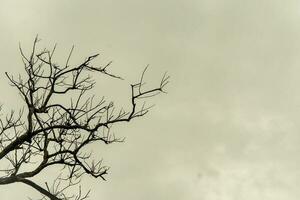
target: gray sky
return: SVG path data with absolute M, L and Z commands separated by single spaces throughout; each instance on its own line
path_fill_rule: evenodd
M 83 181 L 84 187 L 92 189 L 91 199 L 171 200 L 295 200 L 300 198 L 300 160 L 299 156 L 300 148 L 300 77 L 300 2 L 295 0 L 286 1 L 272 0 L 154 0 L 150 1 L 140 0 L 53 0 L 49 1 L 33 0 L 22 1 L 12 0 L 0 0 L 0 41 L 1 69 L 0 78 L 1 102 L 9 108 L 15 108 L 20 102 L 16 97 L 16 91 L 9 87 L 4 76 L 5 70 L 16 74 L 23 69 L 18 51 L 18 41 L 26 48 L 30 48 L 36 33 L 43 39 L 41 44 L 48 47 L 58 42 L 59 57 L 64 58 L 71 46 L 75 44 L 74 64 L 92 53 L 100 52 L 103 59 L 98 62 L 114 60 L 111 70 L 125 77 L 124 83 L 110 83 L 117 98 L 126 94 L 127 84 L 138 79 L 141 72 L 148 63 L 151 67 L 148 74 L 149 84 L 155 84 L 165 70 L 173 77 L 168 88 L 169 94 L 154 98 L 156 106 L 149 115 L 114 131 L 118 134 L 127 138 L 125 143 L 113 145 L 105 149 L 99 148 L 99 155 L 111 168 L 107 183 L 100 180 L 87 179 Z M 0 186 L 1 200 L 24 199 L 24 195 L 38 196 L 35 191 L 23 185 Z M 99 91 L 99 98 L 104 93 Z

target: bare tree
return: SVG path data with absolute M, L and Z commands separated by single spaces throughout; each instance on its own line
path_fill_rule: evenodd
M 86 151 L 87 147 L 94 142 L 100 142 L 107 144 L 124 141 L 110 132 L 113 125 L 124 122 L 128 122 L 135 118 L 144 116 L 150 109 L 141 101 L 163 92 L 165 86 L 168 82 L 169 76 L 164 75 L 159 85 L 150 89 L 145 89 L 143 79 L 146 68 L 137 84 L 131 84 L 131 104 L 129 109 L 118 109 L 112 101 L 107 101 L 103 98 L 96 101 L 96 97 L 87 95 L 96 83 L 92 78 L 91 73 L 99 73 L 114 79 L 123 79 L 107 71 L 111 63 L 101 67 L 94 67 L 91 63 L 99 54 L 87 57 L 81 64 L 71 67 L 69 63 L 73 50 L 69 54 L 64 65 L 60 65 L 54 62 L 53 58 L 56 46 L 50 51 L 46 49 L 38 50 L 37 46 L 38 40 L 36 36 L 30 56 L 26 56 L 20 46 L 20 50 L 25 70 L 24 76 L 13 76 L 5 73 L 11 85 L 17 89 L 24 104 L 24 108 L 18 111 L 13 111 L 0 119 L 0 162 L 1 170 L 0 185 L 9 184 L 20 182 L 30 186 L 42 194 L 42 199 L 61 200 L 66 199 L 82 200 L 88 198 L 89 192 L 82 193 L 80 185 L 81 176 L 86 175 L 105 180 L 105 176 L 108 171 L 108 167 L 102 164 L 102 160 L 98 161 L 92 158 L 92 153 Z M 45 185 L 36 183 L 32 179 L 51 167 L 59 167 L 60 169 L 55 180 L 50 183 L 45 181 Z M 69 188 L 77 185 L 77 194 L 70 194 Z M 63 102 L 61 96 L 69 100 Z

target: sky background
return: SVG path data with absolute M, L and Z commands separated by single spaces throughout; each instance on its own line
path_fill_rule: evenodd
M 171 83 L 167 86 L 168 94 L 156 97 L 152 100 L 156 105 L 148 115 L 133 122 L 115 129 L 116 135 L 126 136 L 125 143 L 112 145 L 105 148 L 101 145 L 94 148 L 99 158 L 103 158 L 105 163 L 111 167 L 106 182 L 89 178 L 83 180 L 84 188 L 92 188 L 91 199 L 171 200 L 298 200 L 300 196 L 300 87 L 300 2 L 295 0 L 284 1 L 276 0 L 156 0 L 149 1 L 141 0 L 48 0 L 0 0 L 0 54 L 1 58 L 0 79 L 1 103 L 5 104 L 5 109 L 16 109 L 21 103 L 14 88 L 9 87 L 4 72 L 9 72 L 13 74 L 22 73 L 22 64 L 18 51 L 18 43 L 21 42 L 24 49 L 30 50 L 34 38 L 38 33 L 41 40 L 41 47 L 52 47 L 56 42 L 58 45 L 57 60 L 65 58 L 74 43 L 75 49 L 72 63 L 77 64 L 87 56 L 99 52 L 101 56 L 95 63 L 104 63 L 110 60 L 114 61 L 111 71 L 124 77 L 125 81 L 110 81 L 101 77 L 95 77 L 99 84 L 96 93 L 100 97 L 104 94 L 121 101 L 130 92 L 129 84 L 139 79 L 141 73 L 146 65 L 151 64 L 146 78 L 150 86 L 157 84 L 165 70 L 171 77 Z M 28 196 L 39 197 L 38 193 L 25 185 L 15 184 L 0 187 L 0 200 L 24 199 Z M 56 171 L 46 173 L 56 175 Z M 41 176 L 40 185 L 44 181 Z

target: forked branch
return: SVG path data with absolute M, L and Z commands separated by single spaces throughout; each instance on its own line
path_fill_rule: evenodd
M 141 99 L 147 99 L 161 93 L 165 93 L 164 87 L 169 83 L 169 77 L 165 74 L 156 88 L 145 89 L 144 77 L 147 67 L 144 70 L 138 83 L 131 84 L 131 103 L 130 107 L 118 110 L 112 101 L 106 101 L 104 97 L 97 102 L 95 96 L 89 97 L 88 93 L 95 85 L 95 81 L 91 76 L 98 73 L 116 79 L 122 80 L 121 77 L 108 71 L 111 62 L 103 66 L 97 67 L 93 66 L 91 62 L 100 55 L 98 54 L 90 56 L 77 66 L 70 67 L 70 61 L 73 50 L 72 48 L 63 66 L 54 62 L 54 55 L 57 45 L 50 51 L 46 49 L 39 51 L 37 47 L 39 39 L 35 38 L 30 56 L 26 56 L 20 46 L 20 53 L 24 64 L 25 76 L 13 76 L 6 73 L 8 79 L 13 87 L 17 89 L 25 106 L 20 112 L 13 112 L 0 120 L 0 160 L 5 168 L 1 169 L 0 184 L 10 184 L 16 182 L 21 182 L 32 187 L 51 200 L 66 199 L 82 200 L 88 198 L 88 193 L 83 195 L 80 187 L 78 195 L 66 195 L 67 189 L 80 183 L 81 177 L 85 174 L 104 180 L 109 168 L 102 164 L 102 160 L 98 161 L 92 159 L 92 153 L 87 151 L 89 145 L 96 142 L 101 142 L 106 145 L 117 142 L 123 142 L 122 138 L 116 137 L 111 131 L 113 125 L 130 121 L 135 118 L 143 116 L 152 108 L 140 103 Z M 47 183 L 45 188 L 29 179 L 51 167 L 61 167 L 62 174 L 54 182 L 52 187 Z M 71 100 L 63 103 L 60 97 Z M 28 171 L 28 165 L 33 169 Z

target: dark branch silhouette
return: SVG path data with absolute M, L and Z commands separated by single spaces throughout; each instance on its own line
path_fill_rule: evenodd
M 0 119 L 0 163 L 1 169 L 0 185 L 20 182 L 32 187 L 43 195 L 42 199 L 60 200 L 65 199 L 83 200 L 88 198 L 89 192 L 83 194 L 79 184 L 82 176 L 87 175 L 105 180 L 109 168 L 102 164 L 102 160 L 98 161 L 91 158 L 92 154 L 85 151 L 86 147 L 95 142 L 100 142 L 107 144 L 122 142 L 123 138 L 118 138 L 110 131 L 113 125 L 124 122 L 128 122 L 135 118 L 144 116 L 150 108 L 139 102 L 163 92 L 169 78 L 166 73 L 158 86 L 150 89 L 144 89 L 144 75 L 147 68 L 143 71 L 139 82 L 131 85 L 131 106 L 127 109 L 117 109 L 112 101 L 107 102 L 104 98 L 97 101 L 95 96 L 89 96 L 88 92 L 96 85 L 91 75 L 97 73 L 116 79 L 123 79 L 107 70 L 111 62 L 102 67 L 92 66 L 92 62 L 99 54 L 90 56 L 77 66 L 70 66 L 69 62 L 73 51 L 72 47 L 64 65 L 59 65 L 52 61 L 56 46 L 50 51 L 46 49 L 39 51 L 37 47 L 38 41 L 36 36 L 30 56 L 26 56 L 20 45 L 20 52 L 24 64 L 25 76 L 16 76 L 5 73 L 11 85 L 17 89 L 25 105 L 20 111 L 14 111 Z M 38 184 L 31 179 L 51 167 L 59 167 L 59 172 L 56 179 L 52 183 Z M 78 185 L 78 194 L 69 194 L 68 189 Z M 70 100 L 65 102 L 66 98 Z

